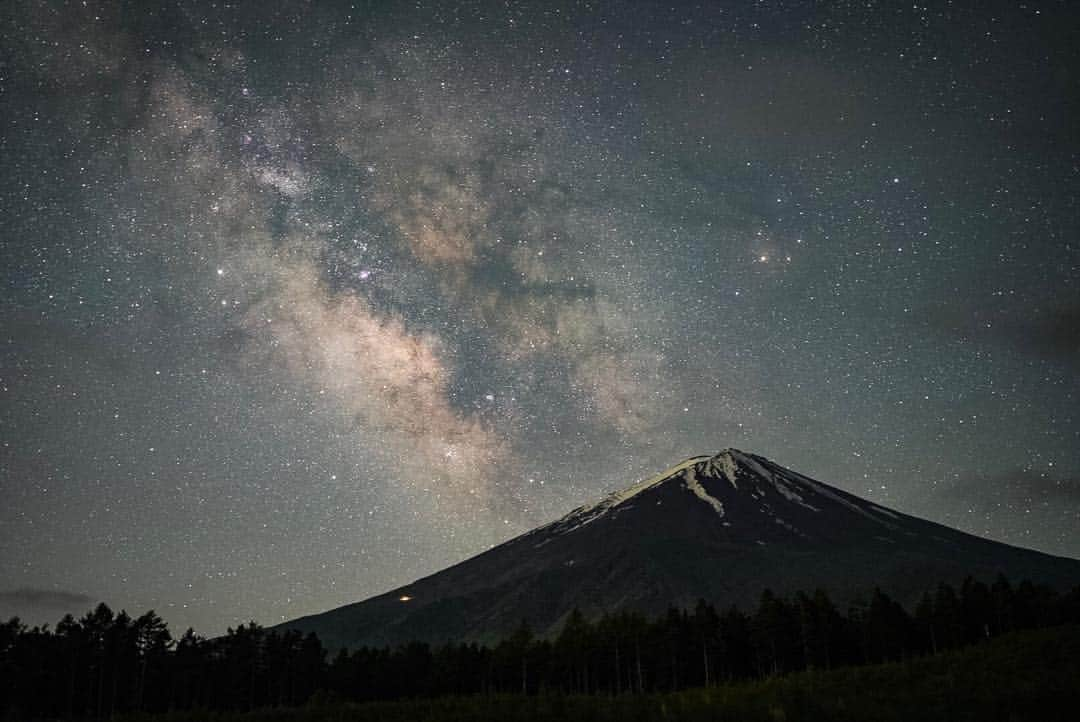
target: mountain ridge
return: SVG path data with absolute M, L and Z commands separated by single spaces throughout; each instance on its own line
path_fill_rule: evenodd
M 1080 583 L 1080 562 L 995 542 L 884 507 L 781 466 L 764 457 L 730 448 L 713 455 L 695 456 L 450 567 L 375 597 L 277 626 L 315 632 L 330 646 L 380 645 L 411 641 L 491 641 L 507 634 L 525 618 L 541 634 L 554 631 L 575 607 L 590 616 L 625 609 L 656 615 L 669 606 L 690 606 L 700 597 L 719 605 L 751 606 L 766 587 L 778 593 L 823 588 L 844 604 L 877 586 L 909 605 L 940 581 L 956 583 L 966 575 L 987 578 L 999 574 L 1062 586 Z

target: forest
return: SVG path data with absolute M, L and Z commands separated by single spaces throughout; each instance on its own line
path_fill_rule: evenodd
M 702 599 L 691 609 L 672 609 L 655 620 L 622 611 L 590 621 L 575 609 L 552 638 L 536 637 L 525 620 L 516 632 L 496 645 L 411 643 L 394 648 L 341 649 L 331 656 L 315 635 L 267 629 L 251 622 L 210 640 L 188 630 L 175 640 L 164 621 L 152 611 L 135 618 L 101 604 L 79 620 L 67 615 L 54 627 L 27 628 L 16 618 L 0 625 L 0 719 L 104 718 L 130 713 L 201 711 L 223 712 L 296 707 L 313 701 L 366 702 L 458 696 L 617 696 L 646 695 L 774 677 L 804 670 L 823 670 L 909 660 L 982 643 L 1015 631 L 1080 623 L 1080 586 L 1065 594 L 1027 581 L 1014 585 L 1001 576 L 990 585 L 968 578 L 958 589 L 942 583 L 910 611 L 878 589 L 842 612 L 823 591 L 782 597 L 765 590 L 755 611 L 718 610 Z

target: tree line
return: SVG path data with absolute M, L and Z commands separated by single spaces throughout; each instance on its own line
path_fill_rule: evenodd
M 678 690 L 794 672 L 899 660 L 976 643 L 1013 631 L 1080 621 L 1080 586 L 1066 594 L 1026 581 L 1015 586 L 1001 576 L 991 585 L 969 578 L 957 589 L 942 583 L 910 611 L 879 590 L 841 612 L 823 590 L 783 597 L 766 590 L 752 613 L 733 608 L 720 611 L 702 599 L 693 609 L 675 609 L 653 620 L 632 612 L 609 613 L 591 622 L 575 609 L 552 638 L 537 638 L 526 624 L 496 645 L 411 643 L 392 648 L 341 650 L 328 662 L 326 650 L 316 635 L 266 629 L 252 622 L 227 631 L 223 637 L 206 639 L 189 630 L 174 640 L 163 620 L 151 611 L 135 619 L 102 604 L 78 620 L 68 615 L 54 627 L 27 628 L 16 618 L 0 625 L 0 715 L 22 718 L 101 718 L 132 711 L 237 710 L 302 705 L 314 697 L 358 701 L 498 693 L 614 695 Z

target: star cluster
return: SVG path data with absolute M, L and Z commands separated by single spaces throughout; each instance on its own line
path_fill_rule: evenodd
M 358 600 L 446 566 L 690 455 L 736 445 L 875 501 L 990 537 L 1059 554 L 1080 555 L 1080 250 L 1077 11 L 1067 3 L 556 3 L 174 3 L 155 9 L 118 4 L 14 1 L 0 9 L 0 250 L 0 486 L 0 610 L 44 622 L 95 598 L 213 633 L 251 617 L 267 624 Z

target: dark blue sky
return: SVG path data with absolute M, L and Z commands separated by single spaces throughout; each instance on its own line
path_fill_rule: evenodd
M 6 3 L 0 12 L 0 248 L 3 272 L 0 302 L 0 612 L 43 622 L 99 599 L 213 633 L 247 618 L 269 623 L 355 601 L 443 567 L 689 456 L 738 446 L 881 503 L 995 539 L 1080 557 L 1080 254 L 1078 197 L 1080 78 L 1077 11 L 1068 3 L 455 3 L 440 7 L 391 3 L 173 3 L 155 12 L 138 3 Z

